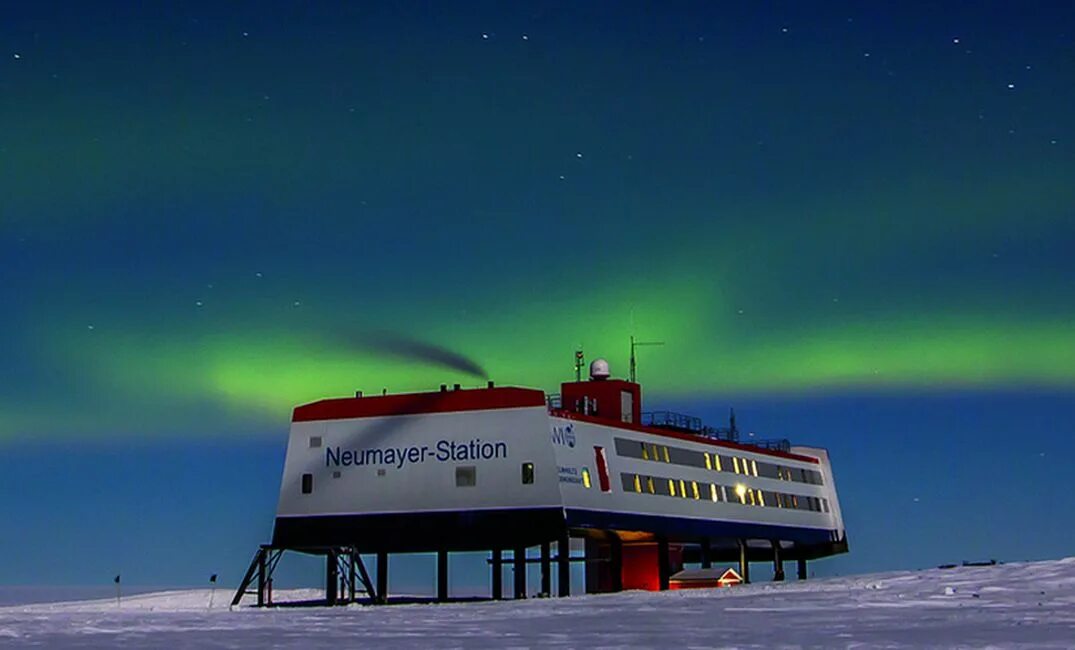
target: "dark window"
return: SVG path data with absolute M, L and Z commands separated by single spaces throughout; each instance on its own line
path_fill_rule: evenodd
M 476 468 L 473 466 L 463 466 L 459 467 L 456 467 L 455 477 L 457 487 L 472 487 L 476 485 Z
M 311 436 L 309 439 L 309 448 L 320 448 L 322 445 L 322 436 Z
M 534 484 L 534 467 L 533 463 L 527 462 L 522 464 L 522 484 Z
M 311 494 L 313 489 L 313 475 L 309 473 L 302 474 L 301 485 L 301 490 L 302 494 Z

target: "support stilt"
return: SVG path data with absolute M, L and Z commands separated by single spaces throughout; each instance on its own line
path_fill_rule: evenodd
M 513 584 L 514 598 L 518 599 L 522 599 L 526 598 L 526 573 L 527 569 L 526 560 L 526 547 L 516 547 L 513 553 Z
M 384 551 L 377 552 L 376 581 L 376 593 L 377 601 L 382 604 L 387 603 L 388 593 L 388 553 Z
M 335 549 L 329 549 L 326 554 L 326 605 L 333 606 L 338 604 L 338 571 L 337 554 Z
M 540 546 L 540 559 L 541 581 L 541 593 L 547 596 L 551 595 L 551 551 L 549 542 L 542 542 Z
M 774 568 L 774 581 L 785 581 L 785 576 L 781 553 L 782 549 L 779 540 L 772 540 Z
M 503 597 L 503 585 L 502 581 L 503 575 L 502 568 L 503 564 L 502 553 L 502 549 L 492 549 L 491 576 L 491 597 L 495 600 L 501 600 Z
M 257 607 L 264 607 L 265 604 L 268 556 L 268 551 L 264 548 L 259 550 L 257 561 Z
M 623 553 L 622 542 L 618 537 L 614 537 L 610 542 L 610 564 L 611 590 L 614 592 L 619 592 L 623 590 Z
M 700 556 L 701 568 L 706 569 L 712 568 L 711 551 L 710 539 L 707 537 L 700 540 Z
M 669 589 L 670 575 L 670 566 L 669 547 L 668 540 L 662 536 L 657 538 L 658 571 L 659 589 L 663 591 Z
M 570 535 L 564 534 L 557 542 L 558 595 L 561 597 L 566 597 L 570 595 L 571 582 L 570 563 Z
M 797 561 L 797 576 L 798 580 L 807 580 L 807 560 L 803 558 L 799 558 Z
M 749 564 L 747 540 L 743 539 L 738 539 L 739 555 L 739 567 L 741 576 L 744 584 L 750 584 L 750 579 L 749 572 L 750 568 Z
M 448 552 L 442 549 L 437 552 L 437 598 L 439 602 L 446 602 L 448 598 Z

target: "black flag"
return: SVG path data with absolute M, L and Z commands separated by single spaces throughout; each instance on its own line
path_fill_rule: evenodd
M 215 584 L 217 580 L 217 574 L 212 574 L 209 579 L 210 584 Z
M 120 576 L 121 575 L 117 574 L 114 579 L 114 583 L 116 584 L 120 584 Z

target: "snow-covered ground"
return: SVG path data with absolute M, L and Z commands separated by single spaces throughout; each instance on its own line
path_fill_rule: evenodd
M 730 589 L 648 593 L 639 592 L 558 599 L 428 605 L 257 610 L 253 608 L 228 609 L 229 592 L 217 589 L 213 609 L 208 609 L 209 590 L 184 590 L 125 597 L 121 605 L 105 600 L 0 607 L 0 647 L 80 648 L 85 647 L 205 648 L 274 647 L 482 647 L 495 648 L 553 646 L 577 648 L 660 647 L 689 648 L 734 647 L 1034 647 L 1075 648 L 1075 557 L 1064 560 L 988 567 L 902 572 L 779 584 L 758 584 Z M 316 591 L 294 591 L 285 596 L 298 599 L 318 596 Z

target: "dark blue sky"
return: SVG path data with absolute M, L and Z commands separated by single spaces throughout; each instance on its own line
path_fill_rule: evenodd
M 831 449 L 853 553 L 818 565 L 819 573 L 922 566 L 969 558 L 1028 559 L 1069 554 L 1075 519 L 1065 496 L 1075 410 L 1075 154 L 1075 8 L 1054 3 L 821 3 L 420 3 L 364 5 L 192 2 L 170 7 L 37 3 L 6 8 L 0 36 L 0 296 L 8 310 L 0 326 L 0 513 L 18 534 L 0 536 L 0 583 L 94 583 L 122 571 L 140 584 L 196 583 L 213 571 L 232 580 L 270 529 L 291 406 L 353 391 L 426 389 L 467 378 L 370 354 L 354 341 L 363 332 L 391 330 L 440 343 L 478 360 L 498 383 L 554 389 L 571 373 L 571 353 L 580 344 L 624 373 L 628 335 L 667 342 L 643 355 L 641 376 L 650 407 L 673 407 L 719 420 L 735 405 L 742 428 Z

